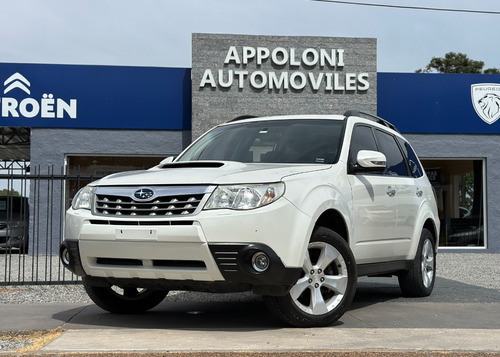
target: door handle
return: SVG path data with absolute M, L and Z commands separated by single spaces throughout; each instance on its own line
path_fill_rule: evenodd
M 387 195 L 391 197 L 394 197 L 396 193 L 396 190 L 391 187 L 388 187 L 386 191 Z
M 418 188 L 417 187 L 416 193 L 417 197 L 422 197 L 423 193 L 423 191 Z

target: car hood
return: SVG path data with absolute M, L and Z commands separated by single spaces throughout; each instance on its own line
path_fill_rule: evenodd
M 165 164 L 161 167 L 156 167 L 149 170 L 131 171 L 114 174 L 101 179 L 93 184 L 98 186 L 153 185 L 182 185 L 205 184 L 231 184 L 246 183 L 277 182 L 283 180 L 289 176 L 328 169 L 332 165 L 304 164 L 273 164 L 229 162 L 202 161 L 198 162 L 185 162 Z

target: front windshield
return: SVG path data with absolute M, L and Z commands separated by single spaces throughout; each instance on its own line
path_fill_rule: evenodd
M 239 123 L 217 127 L 204 136 L 179 157 L 177 161 L 197 161 L 202 160 L 233 161 L 249 163 L 305 163 L 330 164 L 336 162 L 340 145 L 343 122 L 336 120 L 298 120 L 280 120 Z

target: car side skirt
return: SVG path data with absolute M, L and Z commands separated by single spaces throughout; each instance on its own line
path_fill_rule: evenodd
M 396 275 L 401 272 L 408 271 L 412 268 L 413 260 L 401 260 L 399 261 L 383 262 L 379 263 L 365 264 L 358 264 L 357 266 L 358 276 L 379 276 Z

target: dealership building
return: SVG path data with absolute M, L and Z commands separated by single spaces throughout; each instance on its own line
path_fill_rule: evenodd
M 90 176 L 99 177 L 113 172 L 152 167 L 165 157 L 177 154 L 209 128 L 242 115 L 317 114 L 342 114 L 351 108 L 376 114 L 393 123 L 409 140 L 418 154 L 436 192 L 441 220 L 440 249 L 470 252 L 500 253 L 500 161 L 496 156 L 500 148 L 500 75 L 395 73 L 377 73 L 377 40 L 372 38 L 302 37 L 192 34 L 192 68 L 173 68 L 0 63 L 0 134 L 1 189 L 5 187 L 6 172 L 29 172 L 27 176 L 59 174 L 68 175 L 60 184 L 63 193 L 60 201 L 47 198 L 44 188 L 35 193 L 33 182 L 23 194 L 30 197 L 30 225 L 36 228 L 50 223 L 50 228 L 38 229 L 31 248 L 53 246 L 55 254 L 61 237 L 62 215 L 77 190 Z M 52 212 L 50 216 L 39 213 L 49 208 Z

